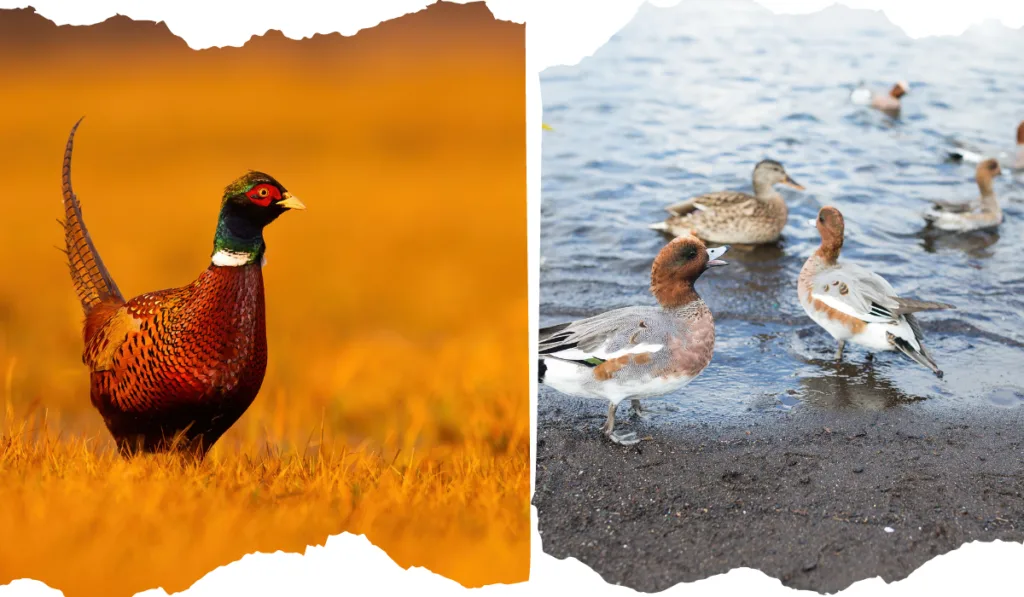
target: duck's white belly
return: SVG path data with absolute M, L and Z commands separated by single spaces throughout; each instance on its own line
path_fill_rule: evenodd
M 967 232 L 996 227 L 1002 223 L 1002 216 L 995 215 L 985 218 L 967 218 L 960 214 L 940 213 L 932 218 L 932 225 L 941 230 L 953 232 Z
M 547 368 L 543 383 L 562 393 L 574 396 L 606 400 L 616 404 L 626 399 L 649 399 L 663 396 L 681 389 L 696 377 L 683 375 L 668 377 L 659 376 L 633 380 L 623 380 L 615 377 L 605 380 L 599 380 L 594 377 L 592 368 L 553 358 L 544 360 Z
M 815 322 L 837 340 L 845 341 L 850 340 L 853 336 L 852 331 L 840 322 L 834 320 L 822 313 L 805 306 L 805 310 L 811 318 Z
M 801 292 L 800 301 L 802 306 L 810 318 L 838 341 L 847 341 L 875 351 L 887 351 L 895 349 L 887 338 L 887 333 L 892 333 L 897 336 L 907 339 L 911 344 L 916 346 L 917 342 L 913 337 L 912 331 L 907 323 L 901 319 L 900 324 L 865 322 L 865 326 L 862 331 L 856 333 L 841 321 L 830 317 L 827 313 L 814 308 Z
M 897 326 L 888 324 L 874 323 L 868 323 L 862 332 L 851 336 L 849 340 L 853 343 L 875 351 L 885 351 L 894 350 L 893 346 L 888 339 L 887 332 L 897 332 Z
M 805 293 L 801 291 L 799 297 L 801 305 L 809 317 L 837 340 L 843 341 L 851 339 L 853 335 L 852 331 L 840 322 L 831 318 L 825 313 L 813 308 Z

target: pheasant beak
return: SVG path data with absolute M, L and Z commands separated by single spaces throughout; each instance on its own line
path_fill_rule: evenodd
M 283 195 L 282 200 L 278 202 L 278 205 L 286 209 L 306 210 L 306 206 L 297 197 L 286 191 Z
M 793 188 L 799 190 L 805 190 L 805 187 L 797 183 L 790 177 L 787 174 L 782 184 Z

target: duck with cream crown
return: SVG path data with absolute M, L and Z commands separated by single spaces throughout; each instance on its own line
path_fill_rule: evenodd
M 901 108 L 901 98 L 909 92 L 910 88 L 909 83 L 905 81 L 899 81 L 886 93 L 878 93 L 866 87 L 862 81 L 851 93 L 850 100 L 854 105 L 865 106 L 878 110 L 893 118 L 898 118 Z
M 636 433 L 615 432 L 615 413 L 620 402 L 629 398 L 635 412 L 641 413 L 640 400 L 658 397 L 679 390 L 699 375 L 711 362 L 715 343 L 715 323 L 711 312 L 694 288 L 694 283 L 707 269 L 728 264 L 719 259 L 729 247 L 707 249 L 702 241 L 692 235 L 675 238 L 661 249 L 651 268 L 651 290 L 659 306 L 636 306 L 620 308 L 583 319 L 539 329 L 539 381 L 565 394 L 608 401 L 609 407 L 603 432 L 613 442 L 625 445 L 637 444 Z
M 797 286 L 799 302 L 809 317 L 838 341 L 836 360 L 842 360 L 845 343 L 849 341 L 875 351 L 897 351 L 931 370 L 940 378 L 944 375 L 924 346 L 922 331 L 914 315 L 916 312 L 955 308 L 947 304 L 900 297 L 889 283 L 879 275 L 856 264 L 838 261 L 844 238 L 844 219 L 838 208 L 827 206 L 821 208 L 816 219 L 812 221 L 817 228 L 821 237 L 820 246 L 806 261 L 800 273 Z

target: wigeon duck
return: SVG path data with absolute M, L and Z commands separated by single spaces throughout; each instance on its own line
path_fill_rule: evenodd
M 615 408 L 627 397 L 638 414 L 641 410 L 639 400 L 664 395 L 682 388 L 701 373 L 711 361 L 715 342 L 715 328 L 712 314 L 694 288 L 694 283 L 706 269 L 727 264 L 719 259 L 729 247 L 721 247 L 708 250 L 698 238 L 688 236 L 674 239 L 660 251 L 652 266 L 650 289 L 660 306 L 625 307 L 580 320 L 544 328 L 539 331 L 540 382 L 569 395 L 607 400 L 610 404 L 603 433 L 614 442 L 625 446 L 637 443 L 636 433 L 615 432 Z
M 877 274 L 855 264 L 837 262 L 844 239 L 844 218 L 838 209 L 828 206 L 821 208 L 815 223 L 821 237 L 821 245 L 807 260 L 799 274 L 798 289 L 799 301 L 808 315 L 838 341 L 837 360 L 841 360 L 846 340 L 876 351 L 896 350 L 930 369 L 940 378 L 944 375 L 923 346 L 921 328 L 912 313 L 922 311 L 954 308 L 952 305 L 901 298 L 887 281 Z
M 989 151 L 972 146 L 962 142 L 954 140 L 951 148 L 947 150 L 947 156 L 951 160 L 977 164 L 990 157 L 996 158 L 1002 166 L 1015 170 L 1024 169 L 1024 121 L 1021 121 L 1016 130 L 1016 148 L 1012 150 Z
M 788 210 L 784 199 L 774 188 L 774 184 L 783 184 L 799 190 L 805 189 L 789 176 L 779 162 L 766 158 L 756 165 L 753 172 L 753 195 L 738 191 L 721 191 L 698 196 L 672 205 L 666 208 L 670 215 L 665 221 L 650 225 L 651 229 L 667 232 L 675 236 L 693 235 L 707 242 L 722 244 L 759 244 L 775 242 L 780 236 L 788 218 Z
M 956 232 L 966 232 L 996 227 L 1003 222 L 1003 213 L 993 189 L 993 178 L 1002 174 L 1001 168 L 997 160 L 990 158 L 977 165 L 976 179 L 980 192 L 980 200 L 967 203 L 954 203 L 935 201 L 929 210 L 923 214 L 924 219 L 932 226 L 940 230 Z
M 897 116 L 901 108 L 901 98 L 909 92 L 909 84 L 905 81 L 899 81 L 891 88 L 887 94 L 876 93 L 866 87 L 862 83 L 850 94 L 850 101 L 856 105 L 868 106 L 892 116 Z

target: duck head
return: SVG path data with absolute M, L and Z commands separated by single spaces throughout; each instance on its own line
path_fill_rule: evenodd
M 262 172 L 250 171 L 237 179 L 226 187 L 223 195 L 215 240 L 213 261 L 215 265 L 242 265 L 254 262 L 263 256 L 265 245 L 262 235 L 263 229 L 286 211 L 306 209 L 305 205 L 274 178 Z
M 686 305 L 699 298 L 693 287 L 697 279 L 708 269 L 728 264 L 719 258 L 729 250 L 727 246 L 708 249 L 701 240 L 693 236 L 681 236 L 674 239 L 663 247 L 653 262 L 651 276 L 651 292 L 663 307 L 670 308 Z
M 890 91 L 890 95 L 894 98 L 898 99 L 905 95 L 909 92 L 909 84 L 905 81 L 899 81 L 892 87 Z
M 983 197 L 993 194 L 993 179 L 1002 174 L 1001 166 L 996 158 L 989 158 L 979 163 L 976 170 L 976 181 Z
M 755 191 L 758 189 L 769 189 L 776 184 L 782 184 L 798 190 L 804 190 L 803 186 L 795 182 L 786 172 L 781 163 L 771 159 L 764 159 L 755 166 L 753 176 L 753 180 Z
M 815 224 L 821 238 L 821 243 L 817 253 L 828 263 L 833 263 L 837 260 L 844 242 L 845 226 L 843 216 L 837 208 L 830 206 L 820 208 Z

